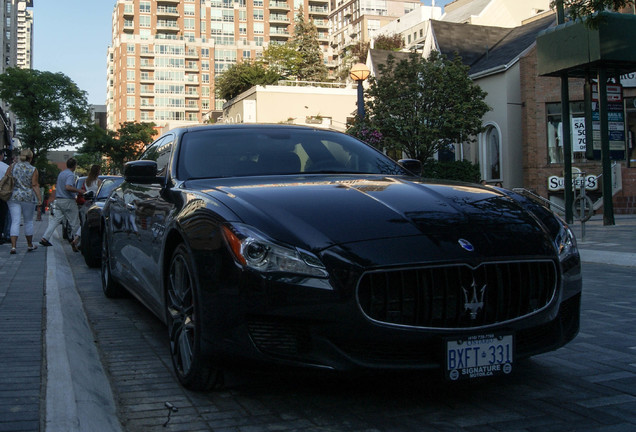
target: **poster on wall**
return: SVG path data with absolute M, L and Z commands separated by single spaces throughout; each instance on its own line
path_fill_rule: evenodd
M 624 112 L 623 101 L 623 89 L 621 85 L 612 85 L 608 84 L 607 88 L 609 137 L 610 159 L 619 160 L 624 160 L 625 145 L 626 141 Z M 600 123 L 598 86 L 596 82 L 592 86 L 592 107 L 593 135 L 594 139 L 593 146 L 595 159 L 601 159 L 601 146 Z

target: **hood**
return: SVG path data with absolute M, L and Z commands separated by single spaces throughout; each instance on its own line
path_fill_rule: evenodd
M 466 237 L 470 241 L 492 246 L 496 244 L 512 250 L 523 242 L 526 251 L 530 242 L 544 242 L 546 235 L 541 225 L 513 199 L 493 189 L 471 184 L 420 183 L 401 178 L 374 176 L 304 176 L 300 177 L 270 177 L 252 178 L 248 180 L 226 179 L 206 182 L 195 186 L 231 209 L 242 222 L 253 226 L 276 239 L 300 246 L 323 249 L 331 246 L 380 239 L 425 236 L 435 242 Z

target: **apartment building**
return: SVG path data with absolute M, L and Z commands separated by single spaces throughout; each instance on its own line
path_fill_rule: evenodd
M 330 41 L 333 52 L 332 67 L 338 68 L 347 67 L 346 55 L 349 48 L 357 43 L 370 41 L 378 30 L 392 21 L 419 8 L 421 2 L 417 0 L 332 0 L 329 18 L 331 29 Z
M 7 68 L 15 67 L 30 68 L 32 64 L 33 49 L 32 51 L 33 17 L 32 11 L 28 8 L 33 8 L 33 0 L 4 0 L 0 13 L 0 17 L 3 27 L 1 38 L 3 58 L 0 62 L 0 74 L 5 72 Z M 15 131 L 15 119 L 4 102 L 0 100 L 0 148 L 12 148 L 12 141 Z
M 112 42 L 108 52 L 108 95 L 107 100 L 108 128 L 115 129 L 122 123 L 128 121 L 154 121 L 161 129 L 201 122 L 215 112 L 221 113 L 223 102 L 214 96 L 214 78 L 238 61 L 259 57 L 269 44 L 286 43 L 293 35 L 294 20 L 301 6 L 305 16 L 316 24 L 326 60 L 328 49 L 328 0 L 117 0 L 113 11 Z

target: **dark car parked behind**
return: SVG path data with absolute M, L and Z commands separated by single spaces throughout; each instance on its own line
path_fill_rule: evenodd
M 141 160 L 126 164 L 123 183 L 113 191 L 103 210 L 102 288 L 108 297 L 127 289 L 167 324 L 173 366 L 182 385 L 192 389 L 209 389 L 219 382 L 220 370 L 238 364 L 237 359 L 274 365 L 336 371 L 439 370 L 451 381 L 510 373 L 519 359 L 558 348 L 574 338 L 578 331 L 582 267 L 572 231 L 547 208 L 509 191 L 466 183 L 426 182 L 375 149 L 347 135 L 327 130 L 285 125 L 214 125 L 177 129 L 163 135 L 146 149 Z
M 81 226 L 81 251 L 86 263 L 90 267 L 99 267 L 101 260 L 102 223 L 102 209 L 112 190 L 122 183 L 124 177 L 116 176 L 104 176 L 101 184 L 95 195 L 92 191 L 85 194 L 86 203 L 81 206 L 79 211 Z

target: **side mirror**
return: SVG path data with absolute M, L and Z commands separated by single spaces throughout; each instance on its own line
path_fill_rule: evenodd
M 95 192 L 93 191 L 88 191 L 83 194 L 83 198 L 87 201 L 90 200 L 94 200 L 95 196 Z
M 417 176 L 421 176 L 422 174 L 422 165 L 420 161 L 416 159 L 400 159 L 398 162 L 401 166 L 412 173 Z
M 125 164 L 124 169 L 124 178 L 128 183 L 150 184 L 161 183 L 157 176 L 157 164 L 155 161 L 147 160 L 140 160 L 136 161 L 132 161 Z

